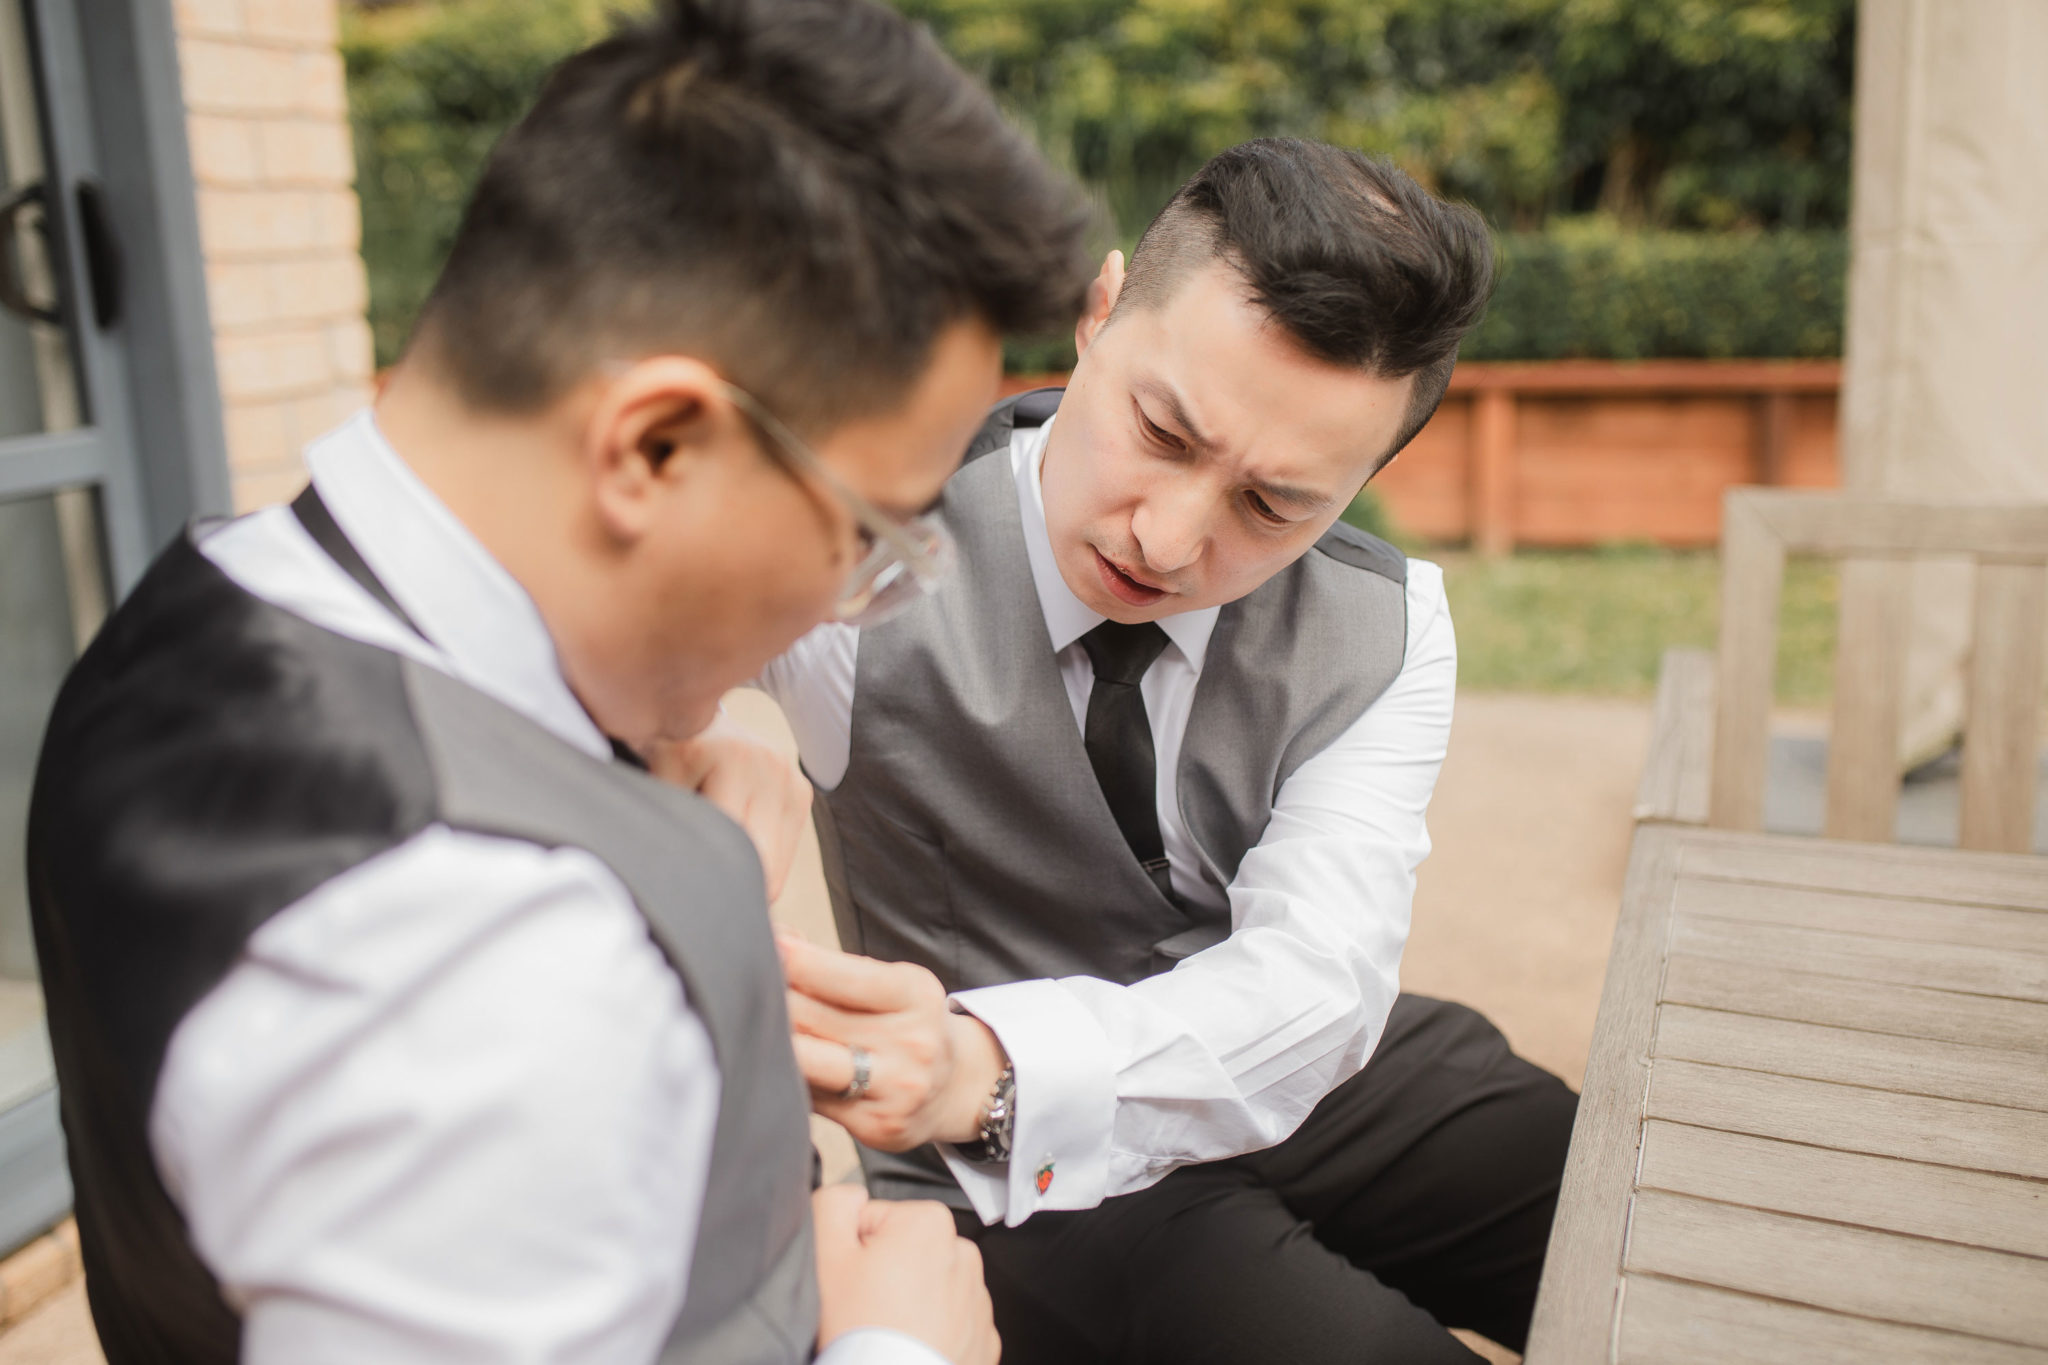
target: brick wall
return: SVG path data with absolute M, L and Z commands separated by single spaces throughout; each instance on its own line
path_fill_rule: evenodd
M 365 318 L 366 288 L 342 64 L 337 51 L 337 0 L 175 0 L 180 60 L 234 495 L 238 510 L 281 500 L 303 483 L 300 448 L 367 400 L 373 364 L 372 342 Z

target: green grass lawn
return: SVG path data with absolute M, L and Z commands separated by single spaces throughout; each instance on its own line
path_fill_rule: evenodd
M 1713 647 L 1718 626 L 1719 560 L 1712 552 L 1683 553 L 1636 547 L 1572 552 L 1526 552 L 1492 561 L 1461 550 L 1437 552 L 1418 546 L 1411 552 L 1442 564 L 1458 640 L 1461 687 L 1639 696 L 1653 692 L 1661 653 L 1673 646 Z M 1825 701 L 1831 692 L 1837 576 L 1832 565 L 1795 559 L 1788 566 L 1780 617 L 1779 700 L 1790 705 L 1811 705 Z
M 1637 545 L 1581 551 L 1529 551 L 1498 559 L 1417 543 L 1390 524 L 1379 501 L 1369 490 L 1346 513 L 1347 520 L 1443 566 L 1458 640 L 1460 685 L 1467 688 L 1640 696 L 1654 692 L 1661 654 L 1671 646 L 1713 647 L 1718 629 L 1719 559 L 1713 552 L 1675 552 Z M 1788 564 L 1780 612 L 1779 701 L 1791 705 L 1822 704 L 1831 693 L 1838 575 L 1833 564 L 1795 559 Z

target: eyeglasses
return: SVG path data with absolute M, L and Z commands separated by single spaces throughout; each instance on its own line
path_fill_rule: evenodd
M 773 452 L 793 474 L 818 481 L 842 504 L 873 542 L 870 549 L 843 586 L 833 614 L 838 622 L 863 628 L 888 619 L 939 584 L 951 569 L 957 551 L 951 536 L 936 518 L 924 514 L 899 524 L 846 484 L 808 445 L 748 392 L 721 380 L 723 394 L 759 429 Z

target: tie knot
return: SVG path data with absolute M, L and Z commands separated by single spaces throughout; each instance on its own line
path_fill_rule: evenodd
M 1124 624 L 1106 621 L 1081 636 L 1081 642 L 1089 657 L 1098 681 L 1135 686 L 1169 643 L 1166 633 L 1155 623 Z

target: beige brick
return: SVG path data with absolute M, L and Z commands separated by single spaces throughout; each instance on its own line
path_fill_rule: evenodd
M 328 433 L 370 402 L 370 389 L 365 385 L 340 385 L 327 392 L 295 401 L 292 420 L 301 448 Z
M 261 507 L 289 502 L 308 482 L 302 463 L 295 458 L 288 462 L 258 470 L 236 471 L 232 478 L 235 509 L 239 512 L 251 511 Z
M 230 403 L 301 396 L 329 387 L 333 376 L 330 345 L 326 331 L 319 329 L 295 329 L 216 336 L 216 351 L 222 394 Z
M 330 48 L 325 50 L 298 54 L 296 65 L 298 86 L 294 107 L 301 113 L 346 119 L 348 111 L 344 65 L 338 52 Z
M 361 213 L 359 200 L 351 189 L 341 188 L 324 191 L 308 191 L 313 200 L 314 220 L 314 246 L 355 253 L 361 244 Z
M 331 117 L 323 118 L 264 119 L 254 125 L 263 179 L 272 186 L 295 185 L 341 186 L 353 180 L 353 152 L 347 123 Z
M 200 114 L 188 119 L 188 134 L 193 172 L 199 184 L 237 186 L 253 184 L 261 177 L 256 122 L 246 117 Z
M 360 255 L 335 249 L 298 261 L 272 265 L 272 288 L 280 316 L 311 321 L 363 316 L 367 303 L 367 277 Z
M 247 32 L 257 37 L 312 46 L 331 47 L 338 41 L 338 12 L 334 0 L 242 0 L 243 21 Z
M 181 37 L 179 48 L 184 95 L 188 112 L 239 114 L 285 113 L 301 107 L 306 95 L 304 87 L 310 60 L 305 54 L 240 42 Z
M 243 30 L 243 17 L 239 0 L 176 0 L 174 12 L 175 30 L 182 35 L 240 35 Z
M 366 320 L 358 317 L 328 325 L 327 334 L 333 376 L 342 381 L 366 382 L 374 375 L 374 343 L 371 330 Z
M 262 189 L 242 190 L 200 189 L 198 199 L 202 246 L 210 261 L 271 257 L 310 250 L 321 245 L 323 215 L 331 216 L 331 208 L 319 202 L 318 192 Z
M 236 472 L 274 467 L 293 456 L 298 448 L 294 418 L 295 399 L 267 402 L 243 402 L 226 405 L 223 414 L 230 468 Z
M 247 263 L 211 263 L 207 268 L 207 297 L 214 327 L 218 330 L 243 330 L 273 324 L 279 311 L 275 294 L 273 267 L 259 262 Z

